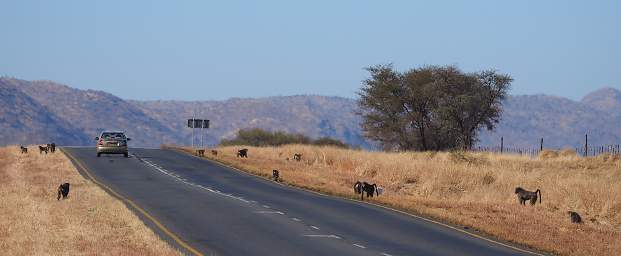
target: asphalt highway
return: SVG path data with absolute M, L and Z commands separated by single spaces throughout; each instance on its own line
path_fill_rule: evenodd
M 142 218 L 144 222 L 161 236 L 187 254 L 224 255 L 382 255 L 529 255 L 528 251 L 513 245 L 505 245 L 465 233 L 449 227 L 391 210 L 359 202 L 322 195 L 286 186 L 237 171 L 213 162 L 170 150 L 148 149 L 132 149 L 130 159 L 119 156 L 103 156 L 97 159 L 94 148 L 63 148 L 83 174 L 92 179 L 123 201 Z

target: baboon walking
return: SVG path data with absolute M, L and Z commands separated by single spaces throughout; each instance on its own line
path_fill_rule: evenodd
M 274 181 L 278 181 L 279 179 L 279 171 L 277 170 L 273 170 L 272 177 L 274 180 Z
M 28 151 L 27 147 L 21 146 L 20 145 L 21 152 L 22 154 L 26 154 Z
M 581 217 L 580 216 L 577 212 L 570 211 L 566 212 L 570 215 L 571 222 L 574 223 L 581 223 L 582 221 Z
M 528 191 L 520 187 L 516 187 L 518 188 L 515 188 L 515 193 L 517 196 L 520 204 L 525 205 L 525 202 L 529 200 L 531 205 L 535 205 L 536 202 L 538 197 L 541 205 L 541 192 L 538 188 L 536 191 L 532 192 L 533 191 Z
M 247 151 L 248 153 L 248 149 L 242 149 L 237 152 L 237 157 L 247 158 L 248 156 Z
M 298 153 L 294 154 L 293 159 L 296 161 L 301 161 L 302 154 L 296 154 Z
M 377 185 L 375 184 L 370 184 L 366 182 L 362 182 L 358 181 L 354 184 L 354 192 L 361 195 L 361 200 L 364 200 L 364 194 L 366 193 L 367 198 L 369 197 L 373 197 L 374 192 L 375 193 L 379 196 L 379 194 L 377 190 Z
M 44 151 L 46 155 L 48 153 L 48 149 L 46 145 L 46 147 L 40 146 L 39 147 L 40 153 L 41 155 Z
M 61 184 L 58 188 L 58 193 L 57 200 L 60 200 L 61 196 L 62 196 L 63 199 L 66 199 L 68 195 L 69 191 L 70 184 L 68 183 L 63 183 L 65 184 Z
M 54 153 L 55 152 L 56 144 L 54 143 L 50 143 L 52 144 L 47 144 L 48 149 L 50 153 Z
M 217 156 L 218 155 L 218 151 L 216 150 L 211 150 L 211 154 L 214 156 Z

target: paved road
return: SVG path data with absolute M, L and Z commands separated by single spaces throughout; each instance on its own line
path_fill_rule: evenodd
M 353 201 L 325 196 L 285 186 L 233 170 L 212 162 L 174 151 L 153 149 L 134 149 L 130 158 L 116 156 L 96 158 L 94 148 L 64 148 L 67 152 L 101 183 L 127 199 L 126 203 L 138 206 L 141 210 L 134 209 L 158 234 L 182 248 L 178 240 L 204 255 L 525 255 L 525 251 L 520 251 L 481 239 L 431 222 L 379 207 Z M 145 217 L 142 208 L 151 218 Z M 164 226 L 165 232 L 158 225 Z

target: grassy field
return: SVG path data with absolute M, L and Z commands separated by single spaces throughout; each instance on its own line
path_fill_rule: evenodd
M 278 169 L 284 183 L 342 197 L 355 198 L 352 187 L 355 181 L 362 180 L 377 184 L 385 189 L 384 194 L 371 201 L 381 204 L 424 215 L 458 225 L 471 227 L 502 239 L 519 243 L 561 255 L 618 255 L 621 251 L 621 158 L 617 156 L 603 156 L 592 158 L 580 158 L 570 152 L 545 151 L 536 159 L 526 157 L 485 153 L 436 153 L 430 152 L 410 153 L 395 153 L 373 152 L 301 145 L 290 145 L 281 147 L 220 147 L 217 158 L 206 152 L 206 156 L 261 176 L 270 177 L 272 169 Z M 518 186 L 531 190 L 542 189 L 542 204 L 520 206 L 513 191 Z M 572 224 L 566 211 L 577 211 L 582 217 L 584 224 Z M 249 158 L 245 159 L 235 157 L 239 148 L 249 148 Z M 291 161 L 294 153 L 302 153 L 302 162 Z
M 19 154 L 19 147 L 4 147 L 0 148 L 0 203 L 0 248 L 3 255 L 182 255 L 178 251 L 159 238 L 134 215 L 123 203 L 109 195 L 94 184 L 81 176 L 63 153 L 58 151 L 53 154 L 41 155 L 31 145 L 29 154 Z M 68 198 L 60 201 L 56 200 L 58 186 L 65 181 L 71 184 Z

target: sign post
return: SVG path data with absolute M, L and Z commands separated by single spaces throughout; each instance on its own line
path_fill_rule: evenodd
M 193 118 L 191 119 L 187 119 L 187 126 L 192 129 L 192 139 L 191 137 L 192 142 L 191 145 L 193 149 L 195 148 L 194 143 L 194 129 L 200 129 L 199 131 L 201 136 L 200 140 L 200 144 L 196 146 L 199 147 L 204 148 L 204 130 L 205 128 L 209 128 L 209 124 L 210 120 L 204 119 L 197 119 Z

